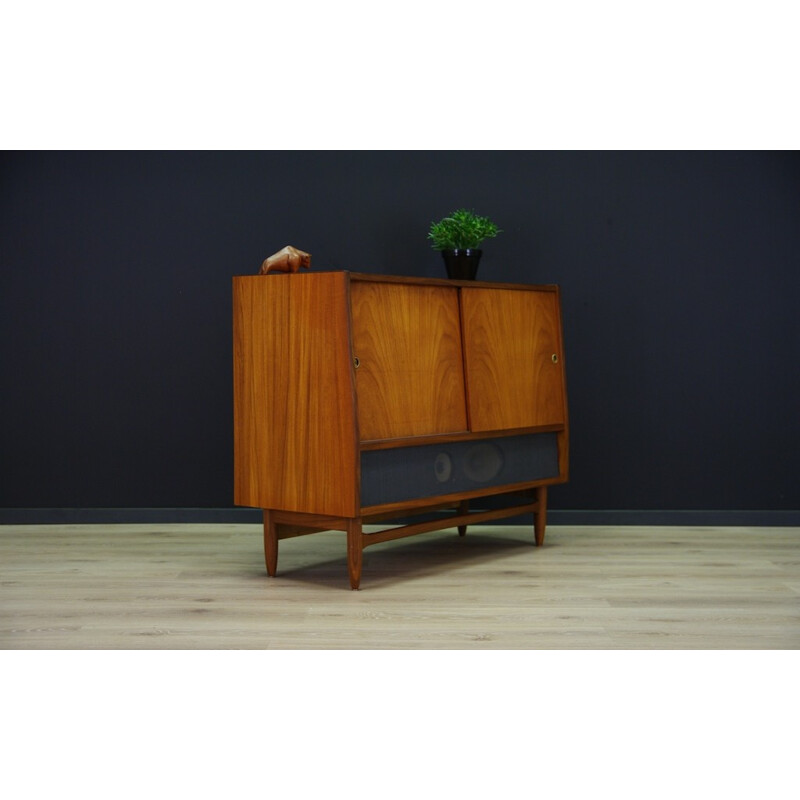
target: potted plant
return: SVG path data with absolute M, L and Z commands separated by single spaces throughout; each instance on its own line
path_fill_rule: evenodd
M 482 252 L 480 248 L 485 239 L 493 238 L 502 231 L 491 220 L 466 209 L 459 209 L 437 222 L 432 223 L 428 236 L 434 249 L 441 251 L 449 278 L 454 279 L 474 279 Z

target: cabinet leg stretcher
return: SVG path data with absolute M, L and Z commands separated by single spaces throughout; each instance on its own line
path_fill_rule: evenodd
M 534 514 L 534 541 L 536 546 L 542 546 L 545 539 L 547 495 L 547 487 L 541 485 L 512 505 L 497 509 L 469 511 L 469 499 L 452 504 L 429 506 L 400 513 L 367 515 L 353 518 L 337 517 L 280 510 L 263 509 L 264 546 L 266 570 L 269 576 L 277 575 L 278 544 L 280 540 L 330 530 L 346 531 L 347 537 L 347 559 L 351 590 L 359 589 L 362 569 L 363 551 L 368 546 L 428 532 L 456 527 L 460 536 L 465 536 L 467 526 L 530 513 Z M 432 520 L 403 524 L 377 531 L 365 532 L 363 526 L 443 509 L 454 509 L 453 513 Z

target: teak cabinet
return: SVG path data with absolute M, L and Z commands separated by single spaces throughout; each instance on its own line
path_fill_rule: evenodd
M 536 545 L 544 542 L 548 485 L 568 480 L 568 423 L 558 287 L 392 277 L 338 271 L 234 277 L 234 503 L 263 509 L 266 569 L 275 575 L 279 540 L 321 530 L 346 530 L 350 587 L 359 588 L 364 546 L 432 530 L 456 526 L 463 536 L 467 525 L 532 512 Z M 406 524 L 366 533 L 363 525 L 402 519 Z M 444 510 L 432 519 L 408 523 L 407 517 Z M 479 508 L 480 498 L 503 496 L 489 508 Z

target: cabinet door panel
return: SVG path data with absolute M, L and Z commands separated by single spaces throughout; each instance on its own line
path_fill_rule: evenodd
M 466 373 L 470 426 L 473 431 L 487 431 L 566 423 L 558 296 L 556 292 L 495 289 L 463 288 L 462 304 Z
M 351 287 L 353 354 L 360 364 L 355 371 L 361 441 L 462 431 L 466 430 L 466 407 L 457 288 L 352 281 Z

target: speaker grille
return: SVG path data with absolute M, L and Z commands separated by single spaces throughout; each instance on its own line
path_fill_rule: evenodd
M 427 445 L 361 452 L 361 505 L 368 506 L 418 499 L 551 478 L 559 476 L 557 433 L 542 433 L 433 445 Z

